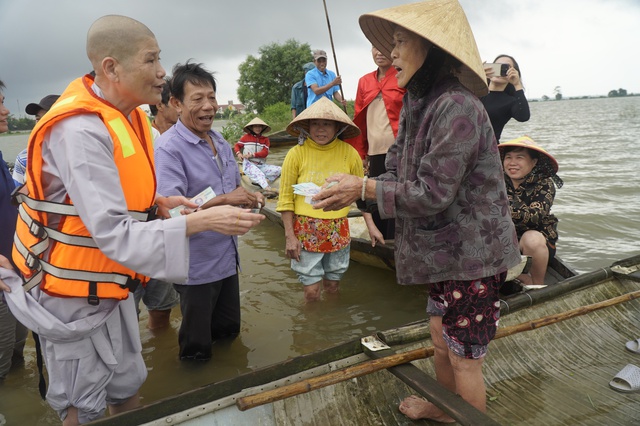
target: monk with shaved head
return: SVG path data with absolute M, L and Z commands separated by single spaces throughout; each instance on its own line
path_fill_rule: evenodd
M 38 122 L 30 137 L 28 147 L 27 184 L 16 197 L 19 209 L 12 255 L 21 275 L 11 270 L 5 258 L 0 258 L 0 284 L 12 312 L 21 323 L 38 333 L 49 377 L 46 399 L 59 415 L 64 425 L 83 424 L 102 417 L 108 405 L 111 415 L 139 406 L 138 391 L 148 374 L 143 360 L 134 298 L 128 294 L 148 282 L 150 277 L 171 282 L 186 282 L 189 271 L 189 236 L 202 231 L 214 231 L 228 235 L 242 235 L 265 218 L 261 215 L 233 206 L 217 206 L 170 218 L 169 209 L 180 206 L 195 209 L 199 206 L 182 196 L 164 197 L 157 193 L 150 121 L 138 105 L 160 103 L 165 73 L 159 61 L 160 50 L 154 34 L 142 23 L 124 16 L 109 15 L 96 20 L 87 33 L 87 54 L 96 73 L 72 81 L 46 116 Z M 154 220 L 157 213 L 168 220 Z
M 102 90 L 105 98 L 126 115 L 141 104 L 157 104 L 161 99 L 165 72 L 159 61 L 160 49 L 153 33 L 143 24 L 133 19 L 124 16 L 108 15 L 97 20 L 90 28 L 87 37 L 87 54 L 95 72 L 95 82 Z

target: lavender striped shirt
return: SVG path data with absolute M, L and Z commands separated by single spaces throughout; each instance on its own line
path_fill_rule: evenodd
M 179 122 L 160 136 L 155 143 L 155 155 L 158 192 L 164 196 L 183 195 L 190 198 L 198 194 L 210 186 L 217 195 L 231 192 L 240 185 L 240 173 L 231 147 L 221 134 L 213 130 L 208 132 L 212 139 L 222 165 L 221 171 L 211 149 L 205 140 L 201 139 Z M 237 238 L 210 231 L 195 234 L 189 238 L 190 259 L 188 280 L 185 284 L 197 285 L 217 281 L 235 274 L 238 266 Z

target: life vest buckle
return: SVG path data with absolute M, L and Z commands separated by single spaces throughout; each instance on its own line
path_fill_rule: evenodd
M 35 270 L 40 268 L 40 261 L 38 257 L 33 254 L 33 253 L 29 252 L 25 258 L 25 264 L 29 270 Z
M 142 282 L 138 279 L 134 279 L 130 277 L 129 277 L 126 284 L 119 286 L 124 289 L 128 289 L 131 293 L 134 293 L 137 288 L 141 283 Z
M 22 185 L 15 187 L 10 196 L 11 202 L 12 205 L 17 206 L 21 203 L 17 198 L 19 193 L 25 194 L 24 193 L 20 191 L 25 187 L 26 183 L 23 183 Z
M 34 236 L 39 239 L 43 239 L 46 235 L 46 232 L 44 227 L 41 222 L 38 221 L 34 219 L 33 218 L 29 226 L 29 232 Z
M 98 283 L 95 281 L 89 281 L 88 286 L 88 292 L 87 301 L 89 305 L 95 306 L 99 305 L 100 300 L 97 294 Z
M 147 213 L 147 217 L 146 222 L 152 221 L 158 218 L 157 212 L 158 210 L 158 206 L 159 205 L 155 204 L 145 210 L 145 213 Z

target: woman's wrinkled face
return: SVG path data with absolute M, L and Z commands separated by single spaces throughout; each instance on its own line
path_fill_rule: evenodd
M 309 131 L 311 137 L 314 141 L 320 145 L 325 145 L 333 141 L 338 130 L 338 123 L 332 120 L 316 119 L 310 120 Z
M 514 183 L 521 181 L 531 172 L 537 163 L 537 158 L 533 158 L 527 148 L 519 148 L 510 151 L 505 154 L 503 163 L 504 171 Z
M 398 81 L 398 86 L 404 88 L 408 83 L 416 72 L 424 63 L 427 57 L 429 47 L 429 43 L 424 39 L 416 34 L 406 30 L 400 27 L 396 27 L 393 36 L 393 49 L 391 53 L 392 64 L 398 72 L 396 77 Z
M 375 63 L 378 67 L 385 70 L 389 68 L 391 65 L 391 60 L 382 54 L 376 47 L 372 47 L 372 56 Z

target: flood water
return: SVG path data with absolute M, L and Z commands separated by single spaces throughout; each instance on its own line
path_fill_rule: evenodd
M 154 334 L 145 328 L 146 314 L 143 309 L 140 326 L 144 356 L 150 375 L 141 390 L 144 404 L 323 348 L 350 339 L 424 318 L 425 288 L 397 286 L 393 273 L 352 263 L 342 282 L 340 295 L 310 306 L 302 304 L 302 290 L 283 255 L 284 237 L 281 227 L 266 221 L 240 239 L 242 308 L 243 322 L 241 334 L 235 341 L 215 344 L 213 360 L 205 364 L 184 364 L 177 359 L 177 331 L 180 321 L 179 308 L 173 309 L 171 329 Z M 636 172 L 640 157 L 635 145 L 640 134 L 640 97 L 542 102 L 531 103 L 531 120 L 526 123 L 509 122 L 503 133 L 502 141 L 526 134 L 530 136 L 555 156 L 560 165 L 560 174 L 566 185 L 558 190 L 553 210 L 560 220 L 559 229 L 558 256 L 582 273 L 609 265 L 616 260 L 636 254 L 640 249 L 640 199 Z M 25 365 L 14 369 L 0 388 L 0 410 L 9 424 L 34 425 L 58 424 L 57 417 L 39 397 L 37 389 L 37 370 L 31 337 L 25 355 Z M 26 135 L 0 136 L 0 147 L 6 160 L 12 161 L 26 143 Z M 279 164 L 286 153 L 286 148 L 274 148 L 268 161 Z

